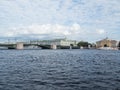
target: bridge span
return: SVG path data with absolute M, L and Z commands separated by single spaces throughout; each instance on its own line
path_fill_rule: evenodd
M 45 44 L 33 43 L 26 43 L 22 42 L 19 42 L 15 43 L 0 43 L 0 47 L 5 47 L 8 49 L 15 49 L 19 50 L 26 49 L 81 49 L 79 47 L 73 46 L 69 45 L 71 46 L 66 46 L 53 44 L 49 45 Z M 0 48 L 0 49 L 1 49 L 2 48 Z
M 41 49 L 57 49 L 57 46 L 54 44 L 53 45 L 42 45 L 42 44 L 24 43 L 24 42 L 17 42 L 17 43 L 0 43 L 0 47 L 6 47 L 7 49 L 18 49 L 18 50 L 21 50 L 21 49 L 35 49 L 36 48 L 36 49 L 38 48 L 38 49 L 41 48 Z M 33 47 L 29 48 L 30 46 L 33 46 Z M 35 46 L 37 46 L 35 47 Z M 36 47 L 38 47 L 36 48 Z

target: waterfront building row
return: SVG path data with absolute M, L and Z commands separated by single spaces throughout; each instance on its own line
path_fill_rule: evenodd
M 29 42 L 29 43 L 34 44 L 48 45 L 57 45 L 60 46 L 58 45 L 63 46 L 68 46 L 72 45 L 73 46 L 77 46 L 77 41 L 75 40 L 69 40 L 65 38 L 66 39 L 60 39 L 46 40 L 34 40 Z

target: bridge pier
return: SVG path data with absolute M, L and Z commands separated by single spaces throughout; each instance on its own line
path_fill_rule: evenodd
M 57 45 L 53 44 L 52 46 L 51 44 L 51 49 L 55 49 L 53 50 L 57 49 Z
M 16 44 L 16 48 L 17 50 L 21 50 L 24 49 L 23 42 L 17 42 Z
M 72 49 L 72 46 L 70 45 L 69 49 Z

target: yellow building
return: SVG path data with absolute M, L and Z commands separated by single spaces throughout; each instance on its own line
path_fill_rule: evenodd
M 106 47 L 116 48 L 117 46 L 117 41 L 115 40 L 111 40 L 107 38 L 104 39 L 96 42 L 96 46 L 97 48 Z

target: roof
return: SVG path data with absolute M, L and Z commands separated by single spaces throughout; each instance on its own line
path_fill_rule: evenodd
M 118 42 L 115 40 L 109 39 L 107 36 L 106 38 L 96 42 L 108 41 L 113 41 Z

